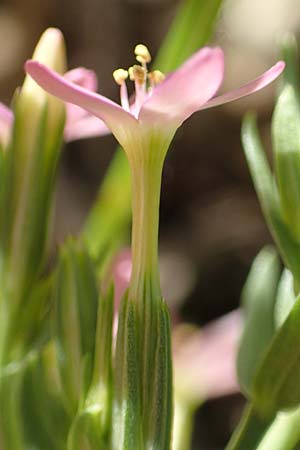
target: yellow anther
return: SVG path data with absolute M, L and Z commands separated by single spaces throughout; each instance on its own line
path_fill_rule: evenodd
M 135 66 L 131 66 L 128 70 L 130 80 L 134 81 L 141 85 L 142 85 L 145 83 L 147 74 L 145 69 L 144 68 L 144 67 L 137 65 L 133 65 Z
M 148 49 L 145 45 L 141 44 L 137 44 L 139 45 L 136 45 L 134 52 L 136 56 L 137 61 L 141 63 L 142 64 L 151 62 L 151 55 Z
M 113 72 L 113 77 L 116 83 L 120 85 L 122 85 L 124 82 L 128 77 L 128 71 L 121 68 L 117 69 Z
M 153 72 L 148 73 L 148 78 L 150 82 L 150 84 L 156 85 L 161 83 L 165 78 L 165 76 L 162 72 L 158 70 L 151 71 Z

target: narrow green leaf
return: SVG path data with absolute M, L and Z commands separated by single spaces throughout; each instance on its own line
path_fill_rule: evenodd
M 245 409 L 241 420 L 239 424 L 225 449 L 226 450 L 255 450 L 270 426 L 272 419 L 268 420 L 264 420 L 255 410 L 251 404 L 248 404 Z
M 112 286 L 106 294 L 102 294 L 99 303 L 97 321 L 97 325 L 95 351 L 95 357 L 92 380 L 85 404 L 85 410 L 92 411 L 99 411 L 98 417 L 99 417 L 98 429 L 101 430 L 102 441 L 108 445 L 111 430 L 112 418 L 112 391 L 113 385 L 112 354 L 112 331 L 114 315 L 114 290 Z
M 299 175 L 300 171 L 300 112 L 298 95 L 292 85 L 287 84 L 283 89 L 278 98 L 272 120 L 272 128 L 273 144 L 275 155 L 275 165 L 276 177 L 278 185 L 283 218 L 286 222 L 292 234 L 298 242 L 300 238 L 300 231 L 299 227 L 300 217 L 300 179 Z
M 284 261 L 286 265 L 292 272 L 296 280 L 300 280 L 300 261 L 298 256 L 300 253 L 300 245 L 292 236 L 287 226 L 283 221 L 280 212 L 277 191 L 270 168 L 261 143 L 254 116 L 251 114 L 245 117 L 242 128 L 242 141 L 249 168 L 258 197 L 267 223 Z
M 299 94 L 300 73 L 299 69 L 298 54 L 298 50 L 297 41 L 294 35 L 287 33 L 282 40 L 281 46 L 282 56 L 286 64 L 285 71 L 284 69 L 283 75 L 284 85 L 290 84 L 294 87 Z
M 50 343 L 43 351 L 32 355 L 24 373 L 22 382 L 21 401 L 21 415 L 23 423 L 24 437 L 27 444 L 23 447 L 27 449 L 46 450 L 65 450 L 65 445 L 70 424 L 70 418 L 63 403 L 63 398 L 60 384 L 59 384 L 57 368 L 55 360 L 55 353 L 53 345 Z
M 201 47 L 208 41 L 212 34 L 215 23 L 222 4 L 222 0 L 191 0 L 185 0 L 179 5 L 178 10 L 169 30 L 155 62 L 155 66 L 160 70 L 167 72 L 174 70 L 186 59 L 194 52 Z
M 84 399 L 91 381 L 93 365 L 96 328 L 96 322 L 98 303 L 98 295 L 97 284 L 93 264 L 88 254 L 81 244 L 75 242 L 70 239 L 62 249 L 57 270 L 54 291 L 54 304 L 53 325 L 54 337 L 56 344 L 61 380 L 71 413 L 76 413 L 80 400 Z
M 285 269 L 282 274 L 278 287 L 278 291 L 277 293 L 274 311 L 274 317 L 275 327 L 278 328 L 282 325 L 288 316 L 290 312 L 293 307 L 296 300 L 296 297 L 294 293 L 293 282 L 293 278 L 291 273 L 289 270 Z
M 101 429 L 98 424 L 101 423 L 101 409 L 95 407 L 91 407 L 79 413 L 74 420 L 70 429 L 70 432 L 68 437 L 67 450 L 109 450 L 108 444 L 103 442 L 101 433 Z
M 279 275 L 280 264 L 276 253 L 274 249 L 270 247 L 265 247 L 258 255 L 255 259 L 252 266 L 242 293 L 242 305 L 245 318 L 245 325 L 240 344 L 237 360 L 237 367 L 239 382 L 245 392 L 251 396 L 250 389 L 253 376 L 263 356 L 274 333 L 273 313 Z
M 279 411 L 291 409 L 297 407 L 300 403 L 300 387 L 299 383 L 300 371 L 300 298 L 298 297 L 291 312 L 282 326 L 275 335 L 270 345 L 266 355 L 257 372 L 254 378 L 252 391 L 253 395 L 253 402 L 257 410 L 265 417 L 270 417 Z
M 261 441 L 256 450 L 296 450 L 298 446 L 297 444 L 300 440 L 300 429 L 299 425 L 300 421 L 300 410 L 296 409 L 298 410 L 287 413 L 280 413 L 278 414 Z

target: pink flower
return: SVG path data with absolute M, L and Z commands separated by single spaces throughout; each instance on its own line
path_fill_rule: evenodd
M 103 122 L 83 109 L 75 105 L 66 102 L 66 122 L 64 130 L 64 137 L 67 142 L 82 138 L 91 137 L 108 134 L 110 132 Z M 97 78 L 95 72 L 80 67 L 67 72 L 64 76 L 67 80 L 92 92 L 97 91 Z M 13 124 L 14 116 L 12 111 L 2 103 L 0 103 L 0 145 L 5 146 L 8 142 Z
M 173 336 L 173 354 L 175 378 L 175 385 L 182 395 L 197 403 L 205 400 L 222 396 L 238 392 L 239 388 L 236 376 L 236 355 L 243 325 L 241 314 L 239 310 L 235 310 L 208 324 L 201 329 L 189 330 L 182 328 L 188 326 L 184 325 L 176 327 Z
M 191 115 L 197 111 L 226 103 L 256 92 L 270 83 L 280 75 L 284 68 L 284 62 L 280 61 L 258 78 L 237 89 L 218 97 L 213 98 L 222 83 L 224 68 L 224 58 L 222 50 L 218 47 L 214 48 L 204 47 L 189 58 L 182 66 L 159 83 L 151 83 L 151 79 L 147 77 L 147 71 L 143 72 L 145 65 L 132 67 L 131 78 L 135 83 L 135 98 L 131 106 L 128 99 L 125 81 L 126 77 L 121 75 L 118 80 L 121 90 L 121 106 L 107 98 L 73 82 L 34 60 L 28 60 L 25 66 L 27 72 L 42 88 L 66 102 L 72 103 L 84 109 L 89 113 L 101 119 L 111 131 L 122 146 L 128 155 L 136 154 L 143 147 L 142 152 L 146 151 L 145 146 L 155 146 L 157 152 L 161 151 L 163 158 L 176 129 Z

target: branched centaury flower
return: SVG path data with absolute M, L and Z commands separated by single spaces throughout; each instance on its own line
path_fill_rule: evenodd
M 79 106 L 103 121 L 115 136 L 126 153 L 133 173 L 140 172 L 142 165 L 148 160 L 147 164 L 161 167 L 167 150 L 177 128 L 192 114 L 197 111 L 229 102 L 258 91 L 276 79 L 283 70 L 285 64 L 280 61 L 258 78 L 239 88 L 226 94 L 213 98 L 223 79 L 224 59 L 222 49 L 205 47 L 197 52 L 182 65 L 179 69 L 165 77 L 158 71 L 148 73 L 147 64 L 151 58 L 146 46 L 138 45 L 135 50 L 137 58 L 141 64 L 130 67 L 128 71 L 120 69 L 114 72 L 114 77 L 120 88 L 121 106 L 106 98 L 72 82 L 36 61 L 27 61 L 26 70 L 45 90 L 65 101 Z M 127 93 L 126 80 L 128 76 L 135 82 L 135 97 L 133 102 L 129 101 Z M 135 255 L 133 251 L 133 279 L 136 279 L 136 271 L 140 270 L 135 265 Z M 140 175 L 134 182 L 141 183 Z M 137 189 L 132 192 L 134 196 Z
M 132 239 L 132 274 L 128 292 L 124 299 L 120 310 L 115 362 L 114 421 L 112 444 L 113 450 L 128 449 L 141 450 L 145 449 L 168 450 L 171 444 L 172 412 L 172 374 L 169 317 L 161 295 L 158 266 L 158 231 L 161 176 L 164 159 L 171 141 L 178 127 L 194 112 L 234 100 L 257 91 L 273 81 L 283 70 L 285 63 L 279 62 L 260 77 L 240 88 L 217 98 L 213 98 L 223 80 L 224 59 L 222 49 L 205 47 L 197 52 L 176 71 L 166 76 L 158 71 L 148 72 L 147 66 L 152 58 L 146 46 L 138 45 L 134 50 L 138 62 L 127 70 L 119 69 L 113 73 L 114 79 L 120 87 L 121 106 L 105 97 L 79 86 L 36 61 L 27 61 L 25 68 L 36 82 L 48 92 L 66 102 L 73 103 L 102 120 L 111 131 L 123 148 L 128 158 L 132 179 L 132 202 L 133 216 Z M 133 101 L 128 98 L 126 83 L 127 77 L 135 83 L 135 95 Z

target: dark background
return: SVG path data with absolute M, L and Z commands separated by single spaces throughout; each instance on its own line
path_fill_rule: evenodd
M 255 109 L 258 113 L 261 130 L 266 146 L 270 147 L 269 125 L 275 90 L 273 85 L 259 94 L 239 102 L 196 114 L 178 131 L 167 158 L 164 171 L 161 206 L 161 249 L 165 295 L 183 303 L 182 314 L 185 319 L 202 325 L 238 306 L 240 292 L 252 259 L 263 245 L 271 240 L 263 220 L 246 165 L 240 142 L 240 120 L 247 109 Z M 29 57 L 42 31 L 49 26 L 57 26 L 63 30 L 67 42 L 69 69 L 80 65 L 94 69 L 98 73 L 101 93 L 117 100 L 117 88 L 110 75 L 114 69 L 132 64 L 134 44 L 141 42 L 146 43 L 154 56 L 175 12 L 178 2 L 174 0 L 25 0 L 0 0 L 0 99 L 8 105 L 16 86 L 21 84 L 24 75 L 22 68 L 24 60 Z M 213 40 L 224 48 L 226 59 L 226 73 L 222 90 L 231 89 L 256 76 L 268 68 L 278 57 L 278 41 L 285 30 L 299 32 L 300 12 L 297 0 L 232 0 L 225 3 Z M 111 136 L 71 143 L 66 146 L 59 175 L 53 243 L 55 249 L 68 233 L 78 232 L 95 197 L 98 187 L 116 147 L 115 140 Z M 236 396 L 208 402 L 198 413 L 195 435 L 195 449 L 214 449 L 222 448 L 240 411 L 241 399 Z M 197 435 L 201 436 L 201 446 L 197 441 Z M 176 280 L 180 280 L 180 284 L 176 290 Z M 229 405 L 232 413 L 228 415 Z

